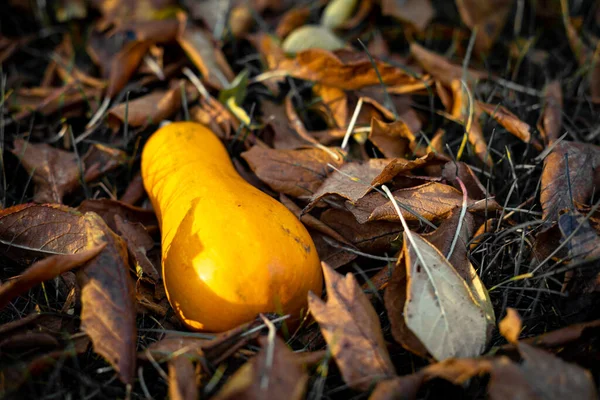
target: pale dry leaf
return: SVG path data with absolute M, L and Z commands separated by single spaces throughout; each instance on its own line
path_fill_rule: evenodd
M 477 303 L 467 284 L 439 251 L 432 245 L 416 233 L 410 233 L 412 240 L 409 240 L 405 231 L 404 236 L 405 247 L 404 252 L 407 274 L 407 298 L 404 311 L 406 325 L 419 339 L 435 359 L 442 360 L 453 357 L 471 357 L 481 355 L 487 344 L 487 321 L 485 313 Z M 412 245 L 413 240 L 417 248 Z
M 282 43 L 282 49 L 287 53 L 296 53 L 311 49 L 323 49 L 321 50 L 331 51 L 343 48 L 346 43 L 339 38 L 328 28 L 324 26 L 314 25 L 303 25 L 290 33 Z
M 333 0 L 328 3 L 323 12 L 320 23 L 321 25 L 333 30 L 340 28 L 352 17 L 358 2 L 358 0 Z
M 348 273 L 345 278 L 326 264 L 322 262 L 327 292 L 327 302 L 323 302 L 318 295 L 310 292 L 308 298 L 310 311 L 319 324 L 322 333 L 339 368 L 346 383 L 351 387 L 358 390 L 368 390 L 374 382 L 395 376 L 395 371 L 386 347 L 377 314 L 366 296 L 362 291 L 353 274 Z

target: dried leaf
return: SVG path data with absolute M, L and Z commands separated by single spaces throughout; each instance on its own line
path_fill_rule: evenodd
M 328 176 L 316 192 L 311 196 L 309 204 L 305 207 L 304 213 L 311 209 L 324 197 L 328 195 L 336 195 L 348 200 L 350 203 L 354 203 L 363 197 L 374 188 L 369 184 L 375 177 L 379 176 L 383 169 L 389 164 L 391 160 L 385 159 L 371 159 L 364 163 L 352 162 L 345 163 L 339 170 L 336 170 Z
M 521 120 L 515 115 L 503 106 L 499 105 L 498 106 L 477 101 L 477 106 L 487 113 L 493 118 L 509 132 L 524 142 L 527 143 L 531 142 L 538 150 L 542 150 L 541 144 L 531 137 L 530 126 Z
M 314 242 L 318 254 L 321 261 L 328 264 L 331 268 L 336 269 L 349 263 L 357 258 L 359 256 L 355 252 L 351 251 L 348 245 L 340 245 L 330 239 L 325 235 L 318 232 L 311 232 L 311 236 Z
M 499 330 L 502 335 L 508 342 L 513 343 L 517 343 L 520 333 L 522 329 L 522 322 L 520 317 L 518 313 L 515 309 L 508 307 L 506 316 L 500 321 L 499 326 Z
M 152 43 L 149 41 L 133 41 L 128 43 L 116 54 L 111 63 L 109 80 L 106 97 L 111 98 L 115 97 L 130 81 L 131 77 L 133 76 Z
M 256 356 L 241 367 L 224 385 L 214 398 L 219 400 L 232 399 L 262 399 L 277 398 L 284 394 L 287 399 L 298 400 L 304 398 L 308 376 L 301 365 L 295 362 L 295 355 L 278 336 L 274 336 L 272 341 L 263 336 L 259 340 L 262 349 Z
M 63 255 L 56 255 L 48 257 L 35 263 L 25 270 L 24 273 L 6 283 L 0 285 L 0 309 L 4 308 L 12 299 L 22 294 L 36 285 L 42 282 L 52 279 L 61 274 L 84 264 L 95 256 L 104 249 L 105 244 L 73 254 Z
M 546 85 L 544 92 L 544 100 L 543 107 L 538 124 L 538 129 L 545 143 L 548 145 L 553 143 L 560 137 L 562 130 L 563 96 L 560 82 L 556 80 Z
M 133 206 L 120 201 L 108 199 L 89 199 L 82 202 L 77 209 L 81 213 L 93 212 L 99 215 L 113 231 L 117 231 L 117 227 L 115 219 L 116 215 L 131 223 L 140 223 L 149 231 L 158 227 L 158 223 L 154 212 L 143 208 Z
M 22 139 L 15 139 L 14 144 L 13 154 L 20 158 L 21 162 L 28 173 L 33 174 L 33 180 L 35 184 L 35 190 L 34 201 L 38 203 L 61 203 L 64 195 L 70 193 L 80 185 L 80 172 L 76 155 L 73 153 L 58 149 L 44 143 L 40 144 L 36 144 L 30 143 Z
M 297 150 L 276 150 L 254 146 L 249 151 L 242 153 L 242 157 L 246 160 L 256 175 L 274 190 L 295 197 L 309 197 L 317 190 L 332 170 L 326 164 L 331 164 L 338 168 L 343 162 L 342 157 L 334 158 L 329 152 L 316 148 Z
M 348 100 L 345 92 L 339 88 L 329 87 L 321 85 L 313 85 L 313 91 L 316 96 L 320 97 L 324 106 L 333 120 L 335 127 L 341 129 L 346 128 L 348 116 Z
M 309 49 L 297 53 L 294 58 L 287 58 L 273 57 L 267 60 L 272 71 L 284 72 L 295 78 L 318 82 L 326 86 L 336 87 L 345 90 L 354 90 L 370 86 L 381 85 L 375 69 L 366 55 L 355 51 L 340 50 L 333 52 L 321 49 Z M 407 74 L 402 69 L 375 59 L 375 64 L 383 82 L 391 90 L 395 87 L 409 87 L 413 90 L 419 90 L 425 88 L 423 79 L 417 79 Z M 265 55 L 265 48 L 261 52 Z
M 310 49 L 320 49 L 328 51 L 331 51 L 343 48 L 346 44 L 340 39 L 327 27 L 316 25 L 303 25 L 290 33 L 285 39 L 282 44 L 282 49 L 287 53 L 295 53 L 304 51 Z
M 435 182 L 430 182 L 418 186 L 394 191 L 393 194 L 397 201 L 402 204 L 401 211 L 405 219 L 411 221 L 422 219 L 433 221 L 446 218 L 452 210 L 462 205 L 462 193 L 450 186 Z M 372 193 L 365 196 L 353 205 L 347 202 L 346 206 L 354 215 L 359 223 L 374 221 L 400 221 L 392 203 L 379 193 Z M 492 212 L 500 209 L 499 205 L 492 199 L 475 201 L 468 198 L 468 211 L 473 212 Z
M 319 324 L 322 333 L 339 368 L 346 383 L 352 388 L 363 391 L 368 390 L 373 382 L 394 376 L 395 372 L 389 356 L 381 330 L 377 314 L 351 272 L 344 277 L 337 273 L 326 264 L 322 262 L 328 296 L 327 303 L 323 302 L 316 294 L 310 292 L 308 297 L 310 311 Z
M 286 115 L 286 108 L 280 104 L 265 100 L 261 103 L 262 115 L 263 113 L 262 122 L 272 131 L 274 136 L 272 142 L 267 139 L 267 143 L 271 144 L 276 149 L 295 149 L 306 146 L 307 142 L 299 135 Z
M 169 398 L 173 400 L 195 400 L 199 397 L 197 381 L 198 379 L 195 368 L 192 362 L 184 356 L 179 356 L 169 361 Z
M 386 158 L 399 158 L 406 157 L 410 148 L 416 148 L 416 138 L 408 126 L 404 121 L 400 120 L 391 123 L 387 123 L 374 118 L 371 121 L 371 129 L 369 135 L 369 139 L 382 153 Z
M 119 166 L 127 164 L 129 158 L 127 154 L 122 150 L 104 145 L 99 143 L 95 143 L 89 147 L 88 151 L 82 158 L 85 170 L 84 179 L 86 182 L 90 182 L 102 177 L 107 173 L 115 169 Z
M 213 43 L 213 39 L 209 33 L 201 29 L 188 26 L 178 39 L 180 45 L 197 68 L 201 72 L 203 80 L 212 87 L 219 90 L 226 88 L 235 77 L 235 75 L 228 64 L 225 57 L 219 48 L 215 47 Z
M 487 318 L 465 282 L 442 254 L 432 245 L 416 233 L 410 233 L 413 240 L 409 240 L 405 231 L 404 236 L 404 253 L 407 275 L 407 297 L 404 312 L 407 327 L 416 335 L 434 358 L 441 360 L 453 357 L 469 357 L 481 355 L 487 344 Z M 413 247 L 413 241 L 417 247 Z
M 60 206 L 25 204 L 0 211 L 0 242 L 9 250 L 6 255 L 18 261 L 30 260 L 41 255 L 74 254 L 106 243 L 106 247 L 83 268 L 78 270 L 77 275 L 82 294 L 82 328 L 91 338 L 96 352 L 106 358 L 114 367 L 123 382 L 131 384 L 134 378 L 136 334 L 133 288 L 129 273 L 126 247 L 122 240 L 112 232 L 99 216 L 93 213 L 82 214 L 71 208 Z
M 142 224 L 127 221 L 117 214 L 115 214 L 114 218 L 117 233 L 121 235 L 126 244 L 130 255 L 135 263 L 135 270 L 138 277 L 148 279 L 152 282 L 158 282 L 160 278 L 160 274 L 154 266 L 147 256 L 147 252 L 154 247 L 154 241 Z
M 510 11 L 514 2 L 513 0 L 495 0 L 491 1 L 469 0 L 456 0 L 456 5 L 463 21 L 469 28 L 473 29 L 477 28 L 477 32 L 475 40 L 475 48 L 477 52 L 486 52 L 490 50 L 505 24 Z
M 290 33 L 306 23 L 310 15 L 310 9 L 307 7 L 300 7 L 296 8 L 292 8 L 284 14 L 279 22 L 275 31 L 277 36 L 282 39 L 286 38 Z
M 574 202 L 586 205 L 600 181 L 595 173 L 600 165 L 600 148 L 592 144 L 563 141 L 556 145 L 550 154 L 545 158 L 541 180 L 540 200 L 543 211 L 543 218 L 549 221 L 556 221 L 561 210 L 574 209 Z
M 408 160 L 401 158 L 397 158 L 391 161 L 378 176 L 371 181 L 371 185 L 374 186 L 380 185 L 388 182 L 398 175 L 406 173 L 416 169 L 423 168 L 427 166 L 445 163 L 447 161 L 431 153 L 429 153 L 424 156 L 418 158 L 414 160 Z
M 423 374 L 416 373 L 416 374 L 401 376 L 378 382 L 375 388 L 371 394 L 368 400 L 400 400 L 415 399 L 417 398 L 417 394 L 423 382 Z
M 415 27 L 417 30 L 422 31 L 427 27 L 434 15 L 434 9 L 430 0 L 410 0 L 406 1 L 398 0 L 381 0 L 382 15 L 391 16 L 408 23 Z
M 487 191 L 468 165 L 462 162 L 447 162 L 442 169 L 442 177 L 447 180 L 456 188 L 461 189 L 457 179 L 458 178 L 462 181 L 467 190 L 468 197 L 478 201 L 489 197 Z

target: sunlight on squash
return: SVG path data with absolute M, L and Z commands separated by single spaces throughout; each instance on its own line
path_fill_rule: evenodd
M 163 278 L 168 299 L 179 318 L 191 329 L 216 332 L 226 330 L 253 319 L 258 313 L 275 312 L 291 315 L 296 320 L 306 313 L 307 292 L 311 291 L 320 296 L 322 288 L 322 274 L 318 255 L 310 235 L 300 221 L 282 204 L 249 184 L 236 172 L 225 148 L 214 133 L 202 125 L 190 122 L 176 122 L 163 127 L 153 134 L 146 144 L 142 154 L 142 175 L 144 184 L 161 225 Z

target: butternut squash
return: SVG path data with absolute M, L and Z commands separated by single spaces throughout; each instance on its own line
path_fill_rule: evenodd
M 178 316 L 186 326 L 194 330 L 217 332 L 226 330 L 253 319 L 258 313 L 273 312 L 289 314 L 297 320 L 306 309 L 308 290 L 320 294 L 322 287 L 322 274 L 319 259 L 312 239 L 300 221 L 279 202 L 246 182 L 236 171 L 223 144 L 214 133 L 202 125 L 191 122 L 175 122 L 161 128 L 153 134 L 145 145 L 142 154 L 141 171 L 144 185 L 158 217 L 161 228 L 163 279 L 169 301 Z

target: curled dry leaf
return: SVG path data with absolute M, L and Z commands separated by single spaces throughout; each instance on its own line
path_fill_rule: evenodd
M 490 1 L 472 0 L 456 0 L 456 4 L 463 21 L 469 28 L 473 29 L 477 28 L 477 32 L 475 40 L 475 48 L 477 52 L 486 52 L 491 49 L 506 22 L 508 16 L 513 4 L 513 0 L 494 0 Z
M 390 359 L 381 330 L 378 316 L 373 307 L 351 273 L 347 274 L 345 278 L 336 272 L 326 264 L 322 262 L 328 297 L 327 302 L 323 302 L 316 294 L 310 292 L 308 298 L 310 311 L 319 324 L 322 333 L 339 368 L 346 383 L 352 388 L 364 391 L 369 389 L 373 382 L 391 377 L 395 375 L 394 367 Z
M 50 256 L 33 264 L 20 275 L 14 279 L 0 285 L 0 309 L 4 308 L 13 298 L 18 296 L 40 283 L 52 279 L 61 274 L 84 264 L 97 255 L 105 248 L 105 243 L 96 247 L 73 254 Z
M 489 197 L 487 191 L 480 181 L 468 165 L 462 162 L 447 162 L 442 169 L 442 177 L 447 180 L 457 189 L 461 189 L 457 179 L 458 178 L 462 181 L 467 190 L 468 197 L 475 200 L 481 200 Z
M 371 159 L 364 163 L 354 162 L 350 162 L 346 163 L 338 170 L 333 171 L 325 180 L 316 192 L 311 196 L 309 204 L 305 207 L 304 213 L 311 209 L 324 197 L 328 195 L 336 195 L 348 200 L 350 203 L 354 203 L 363 197 L 372 190 L 371 181 L 381 174 L 382 170 L 392 161 L 388 159 Z
M 246 160 L 255 174 L 264 182 L 268 184 L 273 190 L 298 198 L 311 196 L 320 186 L 331 171 L 328 163 L 340 168 L 343 162 L 342 156 L 338 152 L 338 159 L 325 150 L 315 148 L 296 150 L 276 150 L 254 146 L 249 151 L 242 153 L 242 157 Z
M 412 131 L 404 121 L 398 120 L 394 122 L 387 123 L 374 118 L 371 121 L 371 127 L 368 138 L 382 153 L 385 157 L 392 158 L 399 158 L 406 157 L 410 149 L 416 149 L 416 139 Z
M 434 15 L 434 9 L 430 0 L 410 0 L 406 1 L 396 0 L 382 0 L 381 3 L 382 14 L 396 18 L 403 22 L 409 23 L 417 29 L 417 30 L 422 31 L 427 27 Z
M 476 105 L 493 118 L 509 132 L 521 140 L 526 143 L 532 143 L 538 150 L 542 150 L 541 144 L 536 140 L 532 138 L 529 124 L 526 123 L 521 120 L 515 115 L 503 106 L 489 104 L 478 101 Z
M 500 321 L 499 326 L 499 330 L 502 335 L 508 342 L 513 343 L 517 343 L 520 333 L 522 329 L 522 322 L 520 317 L 518 313 L 515 309 L 508 307 L 506 316 Z
M 212 87 L 220 90 L 226 88 L 235 77 L 233 72 L 221 50 L 214 45 L 212 36 L 205 30 L 188 25 L 185 30 L 178 39 L 179 44 L 191 60 L 201 73 L 204 81 Z
M 442 253 L 418 234 L 411 232 L 409 241 L 409 233 L 404 232 L 404 257 L 407 274 L 406 300 L 404 314 L 406 325 L 423 344 L 435 359 L 442 360 L 453 357 L 469 357 L 481 355 L 487 344 L 487 319 L 485 313 L 464 280 L 449 263 Z
M 543 211 L 543 218 L 549 221 L 557 221 L 559 212 L 566 209 L 574 209 L 574 203 L 587 204 L 595 189 L 600 183 L 600 176 L 595 173 L 600 165 L 600 147 L 591 144 L 562 141 L 556 145 L 550 154 L 545 158 L 542 172 L 540 198 Z
M 358 2 L 357 0 L 332 0 L 327 5 L 323 11 L 321 18 L 321 25 L 331 29 L 339 29 L 352 17 Z
M 348 101 L 346 93 L 342 89 L 320 85 L 313 86 L 313 91 L 315 95 L 321 98 L 322 102 L 321 104 L 324 106 L 334 123 L 333 126 L 341 129 L 346 127 L 348 115 Z
M 111 98 L 115 97 L 130 81 L 131 77 L 133 76 L 152 43 L 144 40 L 145 41 L 133 41 L 128 43 L 116 54 L 111 63 L 108 87 L 106 93 L 106 97 Z
M 0 242 L 7 251 L 7 256 L 18 261 L 30 260 L 41 255 L 74 254 L 106 243 L 106 247 L 84 267 L 77 271 L 77 279 L 81 288 L 82 314 L 82 328 L 91 338 L 96 352 L 106 358 L 114 367 L 123 383 L 132 383 L 134 376 L 135 362 L 136 329 L 135 320 L 133 286 L 130 278 L 126 247 L 122 240 L 94 213 L 82 214 L 69 207 L 59 206 L 25 204 L 0 211 Z
M 307 7 L 300 7 L 296 8 L 293 8 L 286 12 L 282 17 L 278 24 L 275 32 L 278 37 L 283 39 L 289 35 L 293 31 L 299 27 L 305 24 L 308 19 L 310 15 L 310 9 Z
M 546 85 L 544 92 L 544 100 L 543 107 L 538 124 L 538 129 L 546 145 L 554 143 L 560 136 L 562 131 L 563 95 L 560 82 L 556 80 Z
M 447 160 L 432 153 L 429 153 L 424 156 L 418 158 L 414 160 L 408 160 L 401 158 L 393 159 L 383 170 L 380 174 L 371 181 L 371 185 L 374 186 L 383 184 L 391 180 L 399 174 L 404 174 L 413 170 L 433 165 L 445 163 Z
M 169 398 L 173 400 L 194 400 L 198 399 L 198 385 L 199 377 L 198 377 L 193 363 L 189 359 L 184 356 L 177 356 L 169 361 L 168 371 L 169 377 Z
M 270 140 L 266 141 L 276 149 L 297 149 L 306 146 L 307 142 L 298 134 L 291 121 L 286 114 L 286 107 L 280 104 L 269 101 L 264 101 L 261 103 L 262 117 L 262 122 L 267 125 L 267 129 L 272 131 L 273 135 L 272 143 Z
M 302 365 L 295 362 L 295 355 L 287 346 L 284 341 L 277 336 L 271 338 L 263 336 L 259 338 L 261 349 L 257 355 L 241 367 L 224 385 L 214 398 L 219 400 L 232 399 L 264 399 L 277 398 L 284 394 L 287 399 L 298 400 L 304 398 L 308 377 Z
M 115 214 L 114 216 L 116 231 L 123 239 L 127 245 L 128 251 L 134 264 L 136 275 L 141 278 L 148 279 L 154 283 L 158 282 L 160 278 L 160 273 L 147 256 L 147 252 L 154 247 L 154 241 L 142 224 L 130 222 Z
M 20 159 L 23 166 L 33 177 L 35 188 L 34 201 L 40 203 L 62 203 L 63 196 L 69 193 L 78 187 L 80 183 L 80 172 L 76 155 L 70 152 L 55 148 L 47 144 L 36 144 L 30 143 L 22 139 L 16 139 L 14 142 L 14 149 L 10 151 Z

